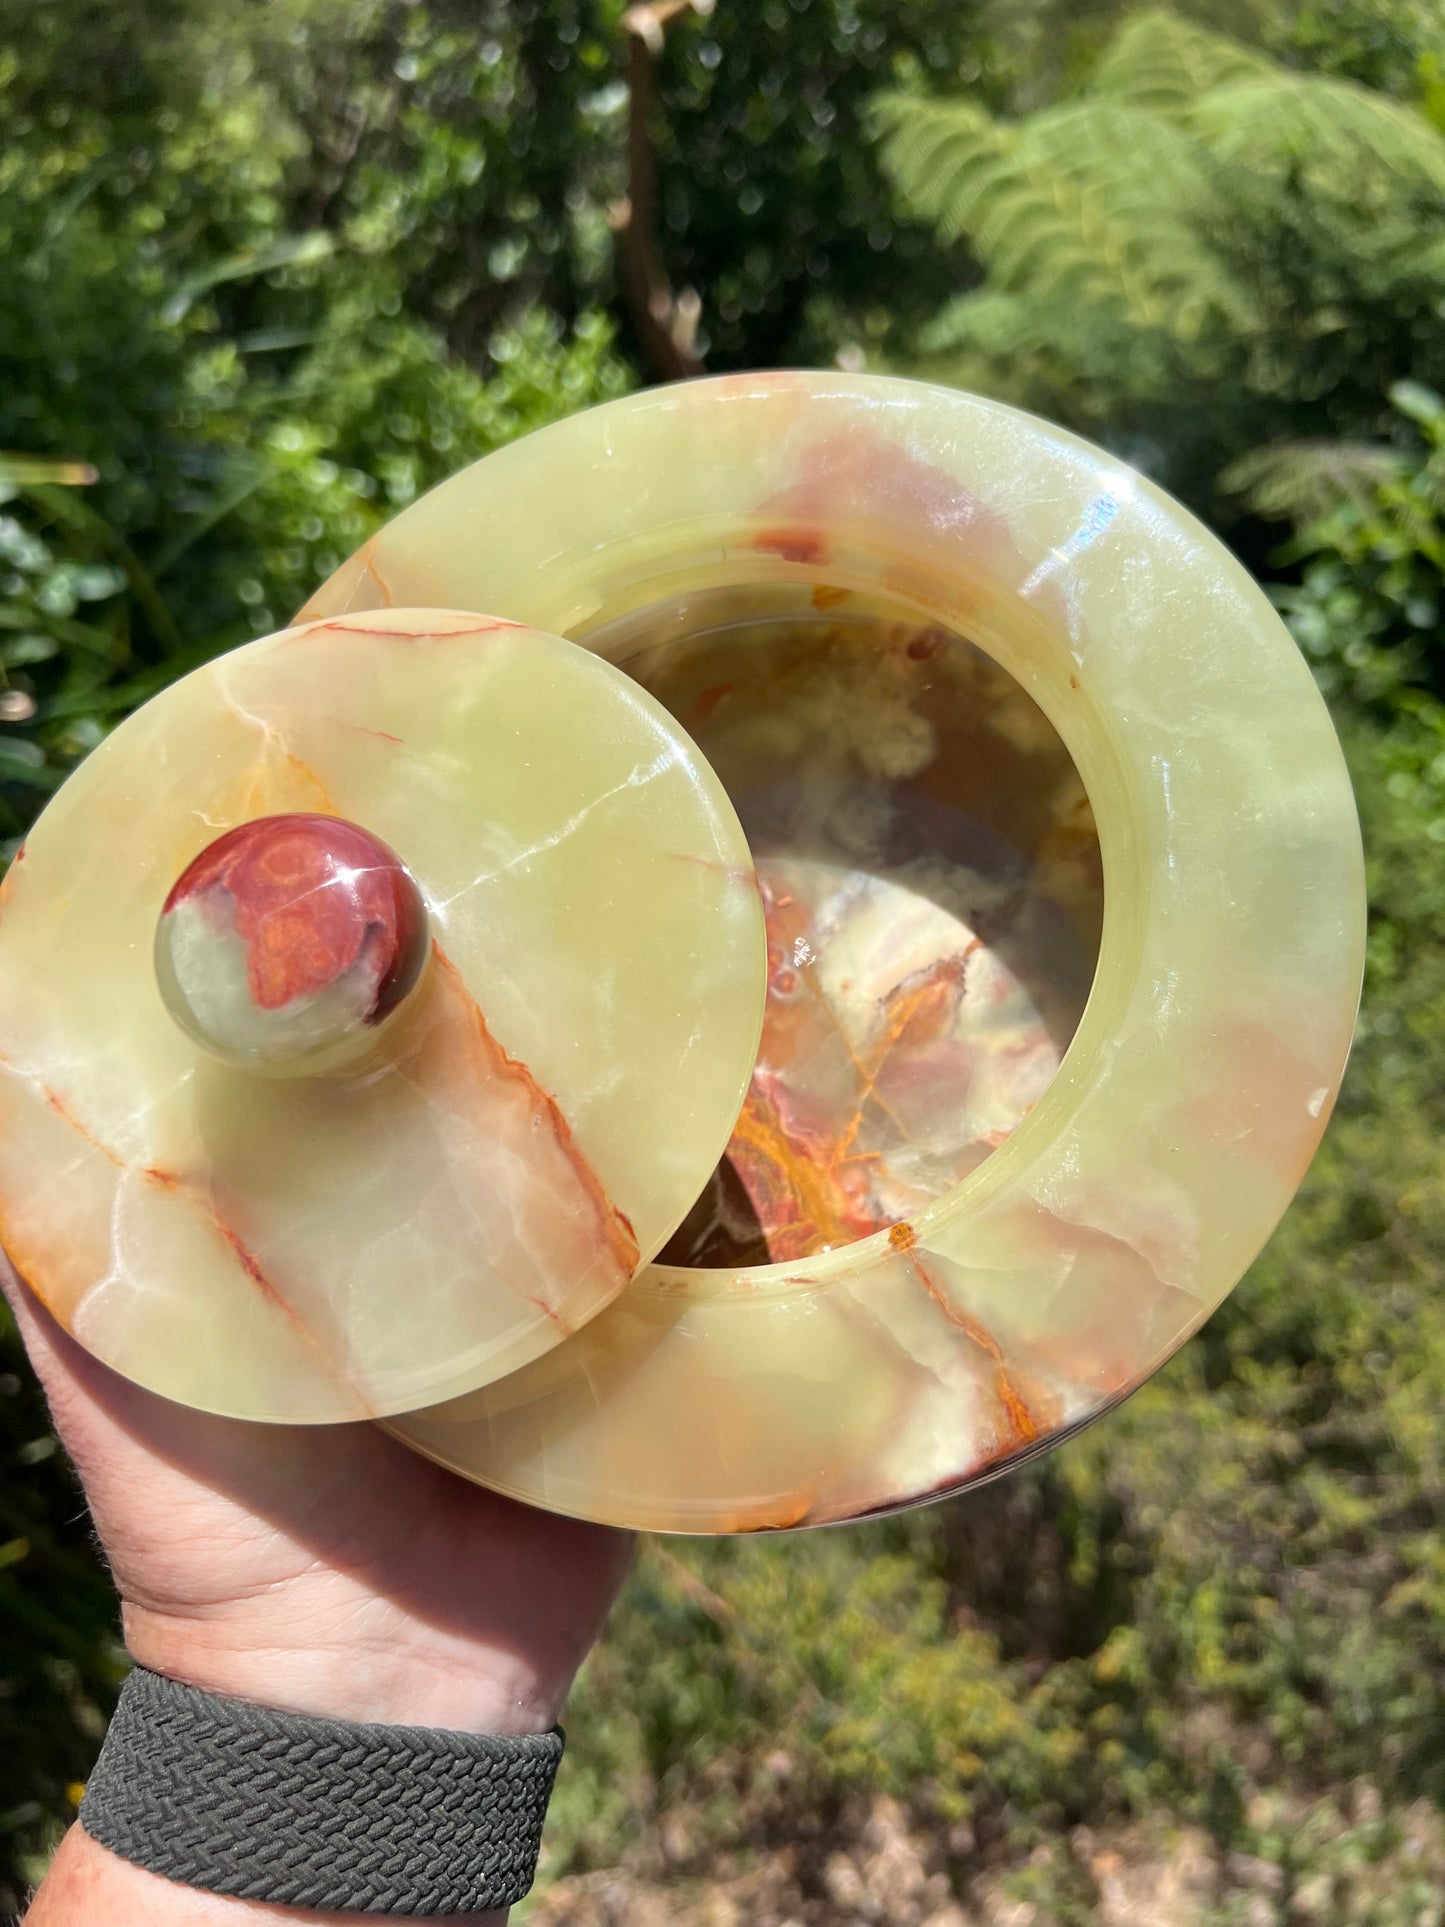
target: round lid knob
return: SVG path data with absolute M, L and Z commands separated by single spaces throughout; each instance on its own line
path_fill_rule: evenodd
M 378 1028 L 417 984 L 428 952 L 428 916 L 419 888 L 394 851 L 354 823 L 316 813 L 289 813 L 250 821 L 218 837 L 188 864 L 166 898 L 156 932 L 156 965 L 163 1001 L 180 1026 L 212 1055 L 237 1068 L 284 1074 L 315 1072 L 347 1065 L 375 1050 Z

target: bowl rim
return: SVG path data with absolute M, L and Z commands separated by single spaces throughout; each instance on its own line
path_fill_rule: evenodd
M 1326 1124 L 1352 1038 L 1364 957 L 1363 863 L 1352 793 L 1328 714 L 1303 658 L 1261 588 L 1193 514 L 1111 453 L 1007 404 L 900 377 L 786 371 L 720 377 L 634 394 L 558 422 L 488 456 L 405 510 L 335 573 L 297 620 L 405 601 L 481 608 L 583 641 L 609 611 L 665 582 L 801 581 L 892 593 L 979 644 L 1040 704 L 1076 764 L 1095 811 L 1105 871 L 1104 925 L 1092 991 L 1060 1067 L 1032 1113 L 979 1168 L 907 1223 L 798 1262 L 723 1270 L 649 1266 L 595 1322 L 537 1364 L 477 1396 L 402 1422 L 402 1436 L 438 1457 L 445 1430 L 472 1432 L 470 1475 L 555 1509 L 661 1529 L 702 1530 L 659 1502 L 599 1505 L 534 1442 L 566 1400 L 557 1373 L 594 1374 L 599 1357 L 628 1348 L 625 1326 L 700 1334 L 728 1299 L 761 1308 L 829 1288 L 863 1292 L 887 1267 L 930 1265 L 945 1305 L 1006 1304 L 1008 1231 L 1063 1227 L 1061 1247 L 1018 1267 L 1018 1329 L 1032 1345 L 1053 1315 L 1106 1341 L 1070 1298 L 1078 1268 L 1102 1294 L 1110 1238 L 1122 1265 L 1153 1274 L 1160 1294 L 1124 1370 L 1089 1364 L 1048 1435 L 1061 1435 L 1128 1393 L 1196 1329 L 1256 1256 L 1293 1194 Z M 507 1468 L 506 1415 L 527 1409 L 531 1458 L 521 1481 Z M 818 1493 L 805 1521 L 910 1503 L 906 1492 L 867 1505 Z M 1228 1082 L 1235 1059 L 1247 1099 L 1235 1116 Z M 460 517 L 471 539 L 447 544 L 439 532 Z M 950 1484 L 987 1475 L 983 1459 Z

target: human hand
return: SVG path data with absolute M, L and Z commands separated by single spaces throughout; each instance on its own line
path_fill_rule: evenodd
M 150 1394 L 96 1361 L 60 1328 L 0 1256 L 0 1277 L 65 1446 L 78 1471 L 120 1595 L 125 1642 L 138 1663 L 199 1687 L 306 1714 L 510 1734 L 545 1731 L 555 1724 L 576 1670 L 599 1630 L 628 1566 L 629 1536 L 543 1513 L 461 1481 L 366 1424 L 309 1427 L 261 1425 L 203 1415 Z M 62 1927 L 103 1917 L 232 1927 L 232 1923 L 334 1918 L 193 1894 L 120 1862 L 75 1829 L 65 1842 L 28 1918 L 33 1927 Z

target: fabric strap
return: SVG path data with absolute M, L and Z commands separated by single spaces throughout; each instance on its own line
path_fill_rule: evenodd
M 526 1894 L 535 1876 L 542 1826 L 564 1744 L 561 1729 L 532 1737 L 477 1736 L 444 1730 L 343 1722 L 288 1713 L 206 1692 L 138 1667 L 128 1676 L 80 1809 L 80 1824 L 95 1841 L 142 1868 L 196 1889 L 258 1901 L 337 1911 L 423 1916 L 478 1912 L 509 1905 Z

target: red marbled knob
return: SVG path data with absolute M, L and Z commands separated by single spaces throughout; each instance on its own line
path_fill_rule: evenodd
M 276 1074 L 323 1071 L 354 1061 L 373 1047 L 377 1028 L 418 982 L 429 949 L 427 909 L 415 881 L 392 849 L 354 823 L 321 814 L 285 814 L 244 823 L 213 841 L 188 865 L 166 898 L 156 933 L 156 967 L 162 995 L 174 1019 L 209 1053 L 236 1067 Z

